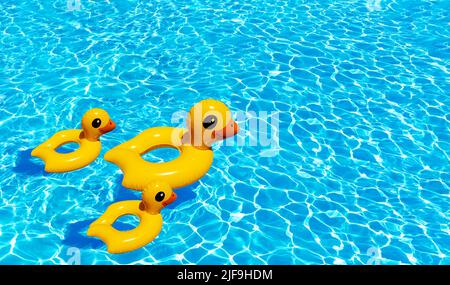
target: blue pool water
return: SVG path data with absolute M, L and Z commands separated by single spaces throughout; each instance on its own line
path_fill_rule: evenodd
M 450 22 L 448 1 L 363 0 L 239 0 L 81 1 L 81 8 L 63 1 L 4 1 L 0 1 L 0 188 L 0 264 L 162 264 L 450 264 L 450 149 L 449 116 Z M 109 255 L 101 241 L 86 237 L 86 227 L 114 201 L 139 198 L 138 194 L 121 186 L 121 173 L 116 166 L 102 159 L 105 152 L 151 126 L 179 126 L 172 118 L 173 113 L 186 110 L 204 97 L 223 100 L 233 111 L 266 112 L 278 117 L 279 144 L 274 147 L 250 142 L 257 134 L 250 132 L 249 116 L 240 119 L 242 144 L 215 146 L 215 161 L 209 173 L 194 185 L 177 190 L 178 200 L 163 211 L 164 225 L 160 234 L 152 243 L 137 251 L 120 255 Z M 91 107 L 106 108 L 118 125 L 116 130 L 102 137 L 102 155 L 85 169 L 63 174 L 45 174 L 41 160 L 29 157 L 31 150 L 58 130 L 79 127 L 82 114 Z M 118 227 L 129 228 L 125 220 L 118 223 Z

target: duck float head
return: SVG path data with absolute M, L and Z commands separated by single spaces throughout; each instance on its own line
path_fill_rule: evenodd
M 232 119 L 231 112 L 225 104 L 219 101 L 211 99 L 201 101 L 192 107 L 188 114 L 187 123 L 188 130 L 183 139 L 184 142 L 188 142 L 198 149 L 210 149 L 213 143 L 233 136 L 237 134 L 239 130 L 238 124 Z
M 161 209 L 167 206 L 173 202 L 177 197 L 177 196 L 170 186 L 167 183 L 155 181 L 157 182 L 153 182 L 144 188 L 142 195 L 142 201 L 139 206 L 140 210 L 145 211 L 150 214 L 156 214 L 160 213 Z
M 103 109 L 94 108 L 86 112 L 82 118 L 82 129 L 73 129 L 60 131 L 56 133 L 50 138 L 34 149 L 30 155 L 41 158 L 45 163 L 45 170 L 48 172 L 66 172 L 79 169 L 89 164 L 97 158 L 100 153 L 101 145 L 99 137 L 104 134 L 111 131 L 115 128 L 115 124 L 110 118 L 109 114 Z M 77 143 L 80 147 L 76 150 L 69 153 L 60 153 L 56 151 L 60 146 L 72 142 Z
M 167 183 L 160 181 L 155 181 L 144 187 L 142 195 L 142 201 L 137 200 L 123 201 L 111 204 L 102 216 L 91 224 L 87 232 L 87 236 L 94 236 L 100 238 L 107 246 L 108 253 L 125 253 L 142 247 L 154 240 L 160 232 L 163 224 L 162 217 L 160 211 L 176 199 L 176 195 Z M 140 221 L 139 225 L 135 229 L 124 231 L 119 231 L 113 227 L 114 222 L 119 218 L 126 215 L 134 215 L 138 217 Z
M 124 187 L 142 191 L 144 187 L 153 181 L 164 181 L 174 189 L 184 187 L 197 181 L 208 172 L 213 161 L 213 152 L 211 146 L 214 142 L 233 136 L 239 131 L 238 125 L 233 120 L 230 111 L 226 105 L 217 100 L 207 99 L 200 102 L 193 106 L 189 112 L 187 120 L 187 129 L 168 127 L 156 127 L 150 128 L 128 141 L 113 148 L 105 154 L 105 159 L 119 166 L 124 174 L 122 183 Z M 153 163 L 145 160 L 142 156 L 151 150 L 166 147 L 177 149 L 181 155 L 173 160 L 161 163 Z
M 116 126 L 114 122 L 110 118 L 109 114 L 105 110 L 97 108 L 95 108 L 88 111 L 83 115 L 82 122 L 82 127 L 84 136 L 87 140 L 92 141 L 98 141 L 100 136 L 109 132 L 113 130 Z

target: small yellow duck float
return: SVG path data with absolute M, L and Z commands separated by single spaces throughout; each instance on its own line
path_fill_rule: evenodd
M 100 153 L 101 147 L 100 136 L 111 131 L 115 128 L 115 123 L 111 120 L 109 114 L 104 110 L 95 108 L 86 112 L 82 118 L 82 130 L 65 130 L 57 132 L 53 136 L 33 150 L 31 155 L 42 159 L 45 164 L 45 170 L 48 172 L 66 172 L 79 169 L 89 164 L 97 158 Z M 55 150 L 61 146 L 71 142 L 78 143 L 80 148 L 70 153 L 59 153 Z
M 113 148 L 105 154 L 105 159 L 119 166 L 124 174 L 122 186 L 141 191 L 145 186 L 154 181 L 164 181 L 174 189 L 194 183 L 207 173 L 213 161 L 213 152 L 210 146 L 215 142 L 236 135 L 239 129 L 237 124 L 231 117 L 231 113 L 225 104 L 219 101 L 208 99 L 199 102 L 190 110 L 187 120 L 187 129 L 167 127 L 158 127 L 150 128 L 128 141 Z M 152 163 L 141 158 L 145 153 L 161 147 L 169 147 L 177 149 L 180 153 L 179 157 L 171 161 L 160 163 Z
M 163 220 L 160 211 L 176 199 L 176 195 L 167 183 L 159 181 L 155 181 L 144 188 L 142 194 L 142 201 L 136 200 L 118 202 L 110 205 L 103 215 L 97 220 L 91 224 L 87 232 L 87 236 L 94 236 L 100 238 L 107 246 L 108 253 L 125 253 L 143 247 L 157 237 L 163 225 Z M 135 215 L 140 219 L 140 223 L 136 228 L 126 231 L 119 231 L 112 226 L 117 219 L 125 215 Z

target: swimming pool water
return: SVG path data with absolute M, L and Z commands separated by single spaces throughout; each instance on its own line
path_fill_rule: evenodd
M 0 264 L 142 264 L 450 264 L 449 81 L 450 18 L 448 1 L 361 0 L 291 0 L 215 1 L 211 0 L 97 1 L 81 0 L 81 7 L 67 5 L 67 1 L 5 1 L 0 1 L 0 188 Z M 175 112 L 188 109 L 203 98 L 214 98 L 226 102 L 233 111 L 263 111 L 279 114 L 279 147 L 272 151 L 266 146 L 246 144 L 215 147 L 215 161 L 209 173 L 196 184 L 177 190 L 178 200 L 162 212 L 164 223 L 161 233 L 152 243 L 137 251 L 120 255 L 109 255 L 101 241 L 86 237 L 86 227 L 114 201 L 139 198 L 138 194 L 120 186 L 121 173 L 116 166 L 102 159 L 106 151 L 152 126 L 175 126 L 171 119 Z M 106 108 L 118 125 L 116 130 L 102 137 L 102 154 L 95 162 L 82 170 L 61 174 L 44 173 L 42 161 L 30 157 L 31 150 L 58 130 L 79 127 L 82 114 L 91 107 Z M 248 118 L 241 121 L 241 137 L 249 137 Z

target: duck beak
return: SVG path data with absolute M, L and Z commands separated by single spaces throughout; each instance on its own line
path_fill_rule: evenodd
M 173 191 L 171 197 L 167 200 L 163 202 L 162 203 L 163 206 L 165 207 L 170 204 L 176 200 L 177 196 Z
M 225 139 L 229 137 L 231 137 L 235 135 L 239 132 L 239 127 L 237 123 L 233 120 L 230 120 L 230 121 L 223 129 L 219 130 L 214 130 L 212 133 L 212 135 L 213 139 L 218 140 Z
M 116 124 L 111 120 L 109 120 L 108 124 L 104 127 L 103 128 L 99 128 L 99 131 L 103 134 L 104 134 L 113 130 L 114 128 L 115 130 Z

